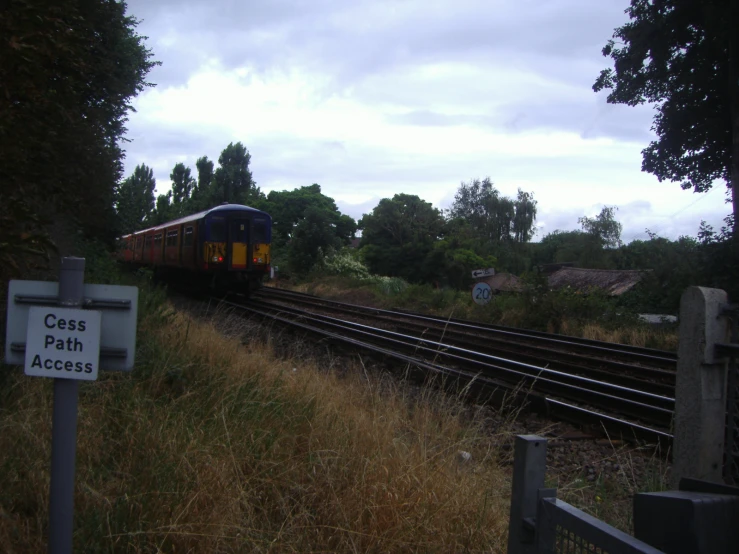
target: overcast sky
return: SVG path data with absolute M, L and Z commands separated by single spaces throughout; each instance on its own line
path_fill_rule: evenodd
M 180 161 L 194 169 L 196 158 L 206 155 L 215 161 L 228 142 L 242 141 L 251 152 L 253 177 L 264 193 L 320 183 L 323 193 L 335 199 L 341 211 L 357 219 L 374 208 L 381 199 L 399 193 L 415 194 L 441 208 L 448 208 L 461 182 L 489 176 L 503 194 L 514 197 L 518 187 L 533 193 L 538 202 L 537 239 L 556 229 L 576 229 L 578 216 L 595 216 L 604 205 L 618 205 L 624 240 L 646 239 L 645 228 L 669 238 L 696 234 L 701 218 L 718 227 L 731 207 L 725 203 L 725 184 L 718 182 L 711 193 L 698 195 L 641 171 L 641 150 L 651 141 L 652 108 L 607 105 L 604 93 L 596 94 L 590 88 L 601 70 L 610 64 L 600 51 L 616 27 L 626 22 L 626 0 L 160 0 L 128 0 L 129 13 L 142 20 L 138 29 L 161 64 L 147 78 L 158 85 L 137 97 L 128 125 L 126 175 L 142 162 L 154 168 L 159 193 L 168 191 L 171 168 Z

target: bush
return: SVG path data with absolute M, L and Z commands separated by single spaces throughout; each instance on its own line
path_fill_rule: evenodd
M 349 252 L 341 251 L 323 259 L 321 270 L 328 275 L 335 275 L 353 278 L 362 280 L 370 278 L 370 274 L 368 268 L 358 259 Z

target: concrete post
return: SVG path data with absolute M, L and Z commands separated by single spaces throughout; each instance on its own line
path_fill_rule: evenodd
M 682 296 L 680 307 L 680 320 L 673 450 L 672 487 L 677 489 L 681 478 L 686 477 L 722 483 L 722 473 L 725 430 L 727 361 L 715 358 L 714 347 L 716 343 L 729 342 L 729 323 L 726 317 L 721 316 L 721 309 L 728 301 L 727 294 L 722 290 L 699 287 L 689 287 Z
M 537 550 L 535 539 L 535 528 L 532 524 L 536 520 L 539 497 L 539 490 L 544 488 L 547 442 L 545 438 L 534 435 L 520 435 L 515 437 L 514 452 L 514 460 L 508 542 L 507 554 L 535 554 Z

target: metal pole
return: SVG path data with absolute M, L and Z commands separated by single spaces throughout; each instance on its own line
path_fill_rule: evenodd
M 74 379 L 54 378 L 54 400 L 52 430 L 51 471 L 49 510 L 49 531 L 48 554 L 72 554 L 73 516 L 75 472 L 78 389 L 78 381 Z M 67 257 L 62 259 L 59 282 L 59 294 L 60 306 L 68 308 L 77 308 L 82 305 L 85 262 L 84 258 Z

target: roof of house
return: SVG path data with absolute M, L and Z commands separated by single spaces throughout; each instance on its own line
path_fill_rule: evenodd
M 619 296 L 634 287 L 644 276 L 648 270 L 610 270 L 575 268 L 563 268 L 548 276 L 548 283 L 551 288 L 562 288 L 568 286 L 580 290 L 595 288 L 604 289 L 610 296 Z
M 522 288 L 518 277 L 509 273 L 499 273 L 481 280 L 489 285 L 491 289 L 506 292 L 520 291 Z

